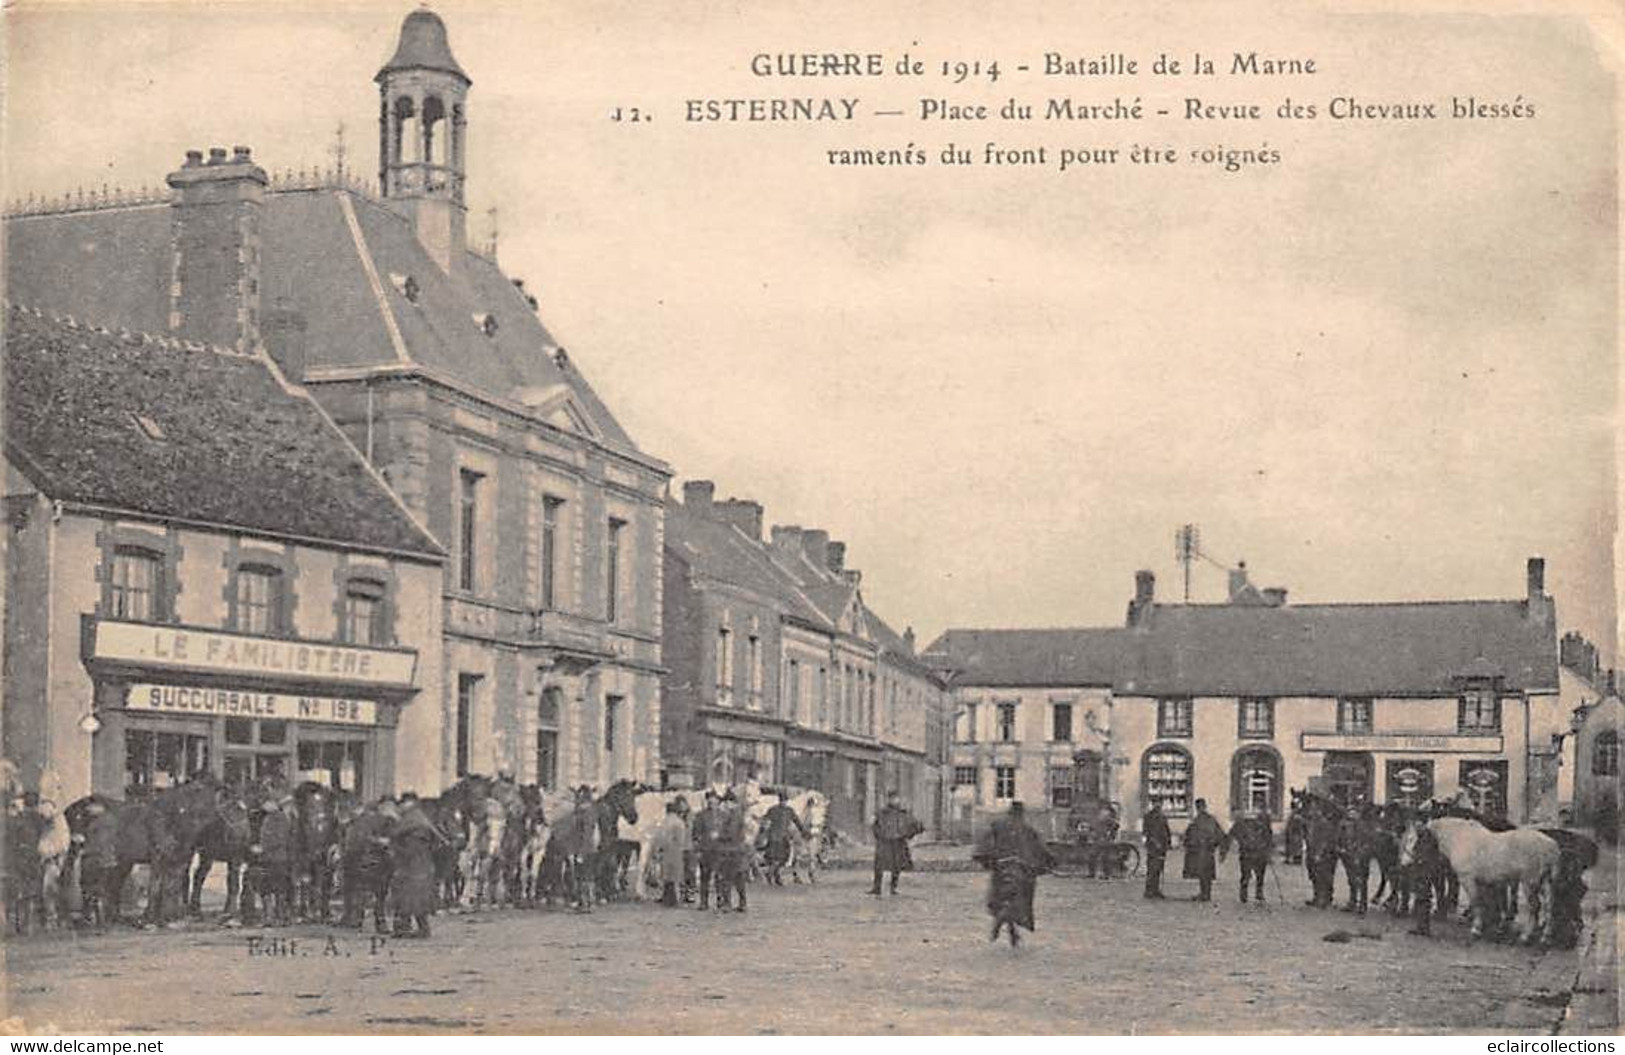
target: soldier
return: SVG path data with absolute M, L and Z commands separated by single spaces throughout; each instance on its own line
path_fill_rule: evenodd
M 1199 881 L 1199 892 L 1193 900 L 1204 902 L 1211 901 L 1212 884 L 1216 876 L 1215 850 L 1222 858 L 1227 848 L 1225 831 L 1207 811 L 1206 799 L 1199 798 L 1195 801 L 1196 815 L 1187 826 L 1183 841 L 1185 854 L 1183 869 L 1183 877 Z
M 736 912 L 744 913 L 747 909 L 745 884 L 749 867 L 749 849 L 745 836 L 745 810 L 731 789 L 723 797 L 720 806 L 720 821 L 714 845 L 716 857 L 717 909 L 724 912 L 736 900 L 732 906 Z
M 1165 899 L 1160 885 L 1167 853 L 1171 843 L 1171 832 L 1159 801 L 1154 800 L 1142 820 L 1142 830 L 1146 860 L 1146 873 L 1143 897 L 1147 899 Z
M 375 933 L 388 934 L 388 894 L 390 882 L 390 837 L 398 814 L 392 800 L 385 796 L 355 817 L 346 829 L 342 853 L 342 886 L 343 908 L 342 924 L 359 929 L 364 925 L 368 901 L 372 902 Z
M 763 846 L 768 881 L 775 885 L 782 886 L 782 868 L 790 860 L 793 850 L 793 840 L 797 832 L 802 840 L 810 838 L 810 831 L 788 802 L 788 792 L 780 790 L 779 800 L 763 817 L 759 839 Z
M 1358 805 L 1348 808 L 1338 831 L 1338 856 L 1343 864 L 1349 889 L 1344 911 L 1351 911 L 1363 916 L 1367 910 L 1369 876 L 1371 861 L 1375 851 L 1377 834 L 1375 825 Z
M 874 880 L 869 894 L 880 897 L 884 873 L 890 872 L 890 890 L 893 895 L 898 893 L 900 871 L 911 870 L 913 866 L 908 841 L 925 830 L 923 825 L 901 806 L 900 793 L 894 789 L 888 792 L 886 805 L 878 814 L 871 828 L 875 840 L 874 863 Z
M 1313 893 L 1308 905 L 1320 908 L 1330 908 L 1333 900 L 1333 887 L 1338 857 L 1338 825 L 1332 808 L 1328 802 L 1310 810 L 1305 829 L 1305 865 Z
M 694 819 L 692 827 L 692 844 L 698 860 L 699 880 L 699 909 L 703 911 L 710 907 L 709 899 L 713 877 L 716 873 L 719 861 L 719 845 L 723 817 L 720 810 L 720 798 L 713 789 L 708 788 L 704 794 L 704 806 Z M 720 875 L 717 882 L 720 888 L 721 882 Z
M 1303 860 L 1306 826 L 1302 812 L 1295 803 L 1290 810 L 1284 831 L 1284 862 L 1288 864 L 1300 864 Z
M 1240 867 L 1239 900 L 1244 904 L 1248 902 L 1249 879 L 1253 880 L 1256 902 L 1264 903 L 1264 876 L 1269 864 L 1273 843 L 1273 834 L 1267 814 L 1261 810 L 1247 813 L 1233 825 L 1228 837 L 1237 847 Z

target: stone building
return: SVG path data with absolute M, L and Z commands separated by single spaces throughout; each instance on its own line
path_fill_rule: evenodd
M 1625 783 L 1621 782 L 1620 739 L 1625 730 L 1625 703 L 1620 698 L 1615 671 L 1608 671 L 1600 697 L 1578 708 L 1572 720 L 1576 739 L 1573 814 L 1574 823 L 1591 829 L 1610 843 L 1618 842 L 1620 817 L 1625 805 Z
M 1529 561 L 1525 597 L 1513 600 L 1292 605 L 1283 590 L 1257 590 L 1242 576 L 1233 582 L 1228 604 L 1159 604 L 1150 572 L 1139 572 L 1125 627 L 1051 631 L 949 631 L 927 651 L 931 662 L 955 671 L 959 721 L 953 750 L 960 795 L 974 807 L 1000 808 L 1015 796 L 1056 808 L 1085 788 L 1117 803 L 1129 826 L 1154 798 L 1171 818 L 1190 817 L 1195 798 L 1205 798 L 1222 821 L 1249 809 L 1284 818 L 1289 787 L 1315 786 L 1344 802 L 1418 801 L 1466 793 L 1481 809 L 1528 821 L 1540 796 L 1531 795 L 1534 765 L 1562 732 L 1555 605 L 1544 591 L 1544 562 Z M 1061 713 L 1074 722 L 1080 713 L 1091 738 L 1074 755 L 1085 777 L 1067 785 Z
M 168 179 L 170 195 L 36 204 L 6 217 L 11 296 L 18 302 L 116 327 L 191 337 L 244 351 L 263 346 L 286 375 L 307 389 L 446 550 L 435 718 L 445 732 L 416 746 L 433 753 L 431 792 L 466 773 L 502 770 L 552 786 L 658 775 L 663 500 L 669 469 L 637 447 L 540 320 L 533 300 L 486 254 L 466 247 L 466 185 L 472 80 L 452 55 L 443 21 L 424 8 L 407 15 L 392 56 L 379 71 L 379 184 L 373 189 L 346 172 L 272 180 L 244 148 L 192 153 Z
M 205 772 L 228 781 L 255 779 L 315 780 L 366 796 L 436 785 L 442 641 L 439 604 L 444 553 L 305 392 L 284 380 L 266 356 L 188 341 L 108 332 L 12 308 L 6 317 L 6 642 L 1 740 L 25 783 L 64 803 L 91 792 L 134 799 Z
M 911 634 L 897 635 L 862 602 L 859 573 L 845 567 L 845 547 L 821 530 L 776 525 L 764 541 L 762 506 L 746 499 L 716 500 L 711 481 L 689 481 L 667 510 L 663 754 L 666 775 L 677 783 L 758 781 L 821 789 L 830 795 L 838 830 L 863 833 L 885 791 L 895 789 L 927 825 L 938 819 L 944 781 L 943 682 L 914 656 Z

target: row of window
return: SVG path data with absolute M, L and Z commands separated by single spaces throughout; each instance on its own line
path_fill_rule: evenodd
M 564 699 L 563 689 L 549 685 L 539 694 L 535 749 L 536 783 L 544 789 L 558 789 L 560 777 L 559 766 L 561 725 Z M 471 772 L 474 724 L 485 680 L 483 675 L 460 672 L 458 676 L 455 721 L 455 771 L 459 778 Z M 607 694 L 604 698 L 601 750 L 608 758 L 614 759 L 625 708 L 625 696 Z
M 1493 691 L 1473 691 L 1464 694 L 1458 701 L 1458 731 L 1463 734 L 1498 732 L 1501 726 L 1500 700 Z M 1240 739 L 1273 739 L 1275 734 L 1275 700 L 1268 698 L 1243 698 L 1237 704 L 1237 734 Z M 1193 701 L 1188 698 L 1159 699 L 1157 710 L 1157 734 L 1159 738 L 1190 738 L 1193 734 Z M 1373 702 L 1367 698 L 1345 698 L 1337 700 L 1336 727 L 1338 732 L 1356 734 L 1373 732 Z M 1069 742 L 1074 739 L 1074 706 L 1069 703 L 1052 703 L 1050 741 Z M 994 738 L 999 742 L 1018 741 L 1017 704 L 1013 702 L 996 703 Z M 962 713 L 961 742 L 977 742 L 977 703 L 967 703 Z
M 1141 806 L 1148 809 L 1152 803 L 1160 804 L 1164 813 L 1178 818 L 1193 813 L 1194 761 L 1189 751 L 1178 745 L 1158 744 L 1147 750 L 1141 765 Z M 1282 758 L 1269 748 L 1244 748 L 1236 752 L 1231 761 L 1231 812 L 1261 811 L 1278 818 L 1283 814 Z M 1506 762 L 1502 760 L 1462 760 L 1459 765 L 1459 783 L 1481 809 L 1500 815 L 1506 811 Z M 1433 798 L 1435 761 L 1428 759 L 1392 759 L 1387 761 L 1387 796 L 1390 803 L 1417 806 Z M 1073 804 L 1079 772 L 1072 766 L 1051 766 L 1047 773 L 1047 796 L 1050 807 L 1065 809 Z M 992 768 L 994 799 L 1007 800 L 1016 797 L 1016 765 L 997 765 Z M 1331 792 L 1351 801 L 1369 795 L 1372 775 L 1368 767 L 1339 786 L 1335 781 Z M 980 778 L 976 765 L 955 765 L 953 773 L 954 787 L 977 787 Z M 1618 740 L 1612 738 L 1606 760 L 1600 750 L 1594 768 L 1612 767 L 1602 776 L 1618 774 Z
M 472 592 L 480 588 L 480 504 L 485 475 L 467 468 L 459 470 L 458 543 L 457 583 L 459 590 Z M 560 608 L 559 574 L 565 498 L 544 494 L 538 544 L 540 564 L 540 605 L 545 611 Z M 623 603 L 622 544 L 627 521 L 610 516 L 606 522 L 605 585 L 605 615 L 608 622 L 615 623 L 621 618 Z
M 167 576 L 173 574 L 163 553 L 136 546 L 118 546 L 114 551 L 105 589 L 104 611 L 108 618 L 145 622 L 166 622 L 176 617 L 168 602 Z M 242 633 L 275 636 L 289 636 L 293 631 L 290 599 L 283 569 L 272 565 L 241 563 L 233 569 L 229 590 L 232 600 L 228 614 L 228 628 Z M 390 645 L 392 633 L 388 617 L 388 586 L 384 581 L 357 574 L 345 581 L 339 615 L 338 640 L 352 644 Z

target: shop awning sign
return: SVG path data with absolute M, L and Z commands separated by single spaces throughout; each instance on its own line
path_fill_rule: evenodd
M 1357 734 L 1304 732 L 1301 736 L 1301 746 L 1304 751 L 1329 751 L 1499 754 L 1502 750 L 1502 738 L 1496 735 L 1397 733 L 1379 733 Z
M 87 619 L 86 661 L 201 673 L 335 685 L 362 685 L 387 690 L 410 690 L 415 684 L 416 651 L 277 639 L 182 626 Z
M 377 704 L 370 700 L 304 696 L 229 689 L 148 684 L 134 684 L 129 687 L 126 699 L 126 709 L 180 715 L 274 719 L 365 726 L 377 725 Z

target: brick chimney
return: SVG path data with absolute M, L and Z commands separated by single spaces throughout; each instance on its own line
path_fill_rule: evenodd
M 1531 620 L 1548 620 L 1555 617 L 1555 607 L 1551 598 L 1544 591 L 1545 561 L 1540 557 L 1530 557 L 1527 562 L 1526 579 L 1527 584 L 1526 601 L 1526 613 Z
M 914 654 L 916 650 L 916 637 L 915 632 L 911 625 L 905 629 L 903 636 L 903 640 L 905 647 L 909 654 Z
M 1286 588 L 1280 587 L 1271 587 L 1261 590 L 1265 604 L 1272 607 L 1284 607 L 1287 602 L 1288 592 Z
M 690 511 L 704 515 L 709 515 L 713 504 L 715 487 L 714 482 L 707 480 L 691 480 L 683 484 L 683 503 Z
M 1250 588 L 1250 583 L 1245 560 L 1238 562 L 1236 567 L 1228 570 L 1228 600 L 1232 603 L 1236 602 L 1247 594 Z
M 206 163 L 201 151 L 188 151 L 184 165 L 165 179 L 174 192 L 172 208 L 173 246 L 168 320 L 170 331 L 181 337 L 248 352 L 260 344 L 260 289 L 261 211 L 268 180 L 265 171 L 251 161 L 249 147 L 237 146 L 229 157 L 223 148 L 212 148 Z
M 802 548 L 802 529 L 795 525 L 774 525 L 771 529 L 771 546 L 776 556 L 785 561 L 793 561 Z
M 761 541 L 764 510 L 760 503 L 746 499 L 729 498 L 725 501 L 714 503 L 712 507 L 714 515 L 736 527 L 754 541 Z
M 1136 571 L 1135 579 L 1136 585 L 1134 598 L 1128 607 L 1127 625 L 1131 627 L 1140 627 L 1146 625 L 1155 602 L 1154 590 L 1155 584 L 1154 573 L 1148 570 Z
M 802 534 L 802 542 L 804 551 L 809 561 L 817 568 L 824 569 L 829 567 L 828 549 L 829 543 L 829 535 L 827 531 L 820 529 L 805 529 Z
M 827 545 L 827 565 L 830 571 L 839 574 L 843 572 L 845 565 L 846 546 L 844 542 L 831 540 Z

